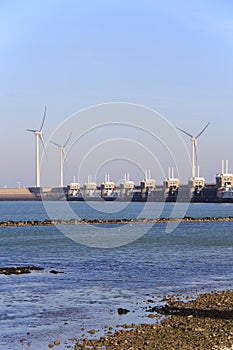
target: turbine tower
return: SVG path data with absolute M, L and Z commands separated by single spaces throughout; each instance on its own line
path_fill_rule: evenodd
M 71 132 L 65 143 L 63 144 L 65 145 L 61 145 L 52 141 L 49 142 L 51 143 L 58 147 L 60 151 L 60 187 L 64 187 L 63 180 L 63 165 L 65 157 L 65 154 L 64 149 L 67 145 L 71 137 L 72 133 Z
M 198 136 L 194 136 L 182 129 L 178 128 L 177 129 L 179 130 L 190 137 L 191 137 L 192 149 L 192 178 L 194 179 L 196 176 L 196 170 L 198 165 L 197 162 L 197 140 L 206 129 L 209 125 L 210 123 L 208 122 L 206 126 L 196 135 Z
M 35 177 L 36 187 L 39 188 L 40 186 L 40 167 L 39 160 L 40 162 L 39 155 L 39 138 L 45 151 L 45 147 L 42 133 L 42 129 L 44 124 L 47 111 L 47 107 L 45 106 L 44 114 L 42 119 L 42 123 L 40 129 L 38 130 L 31 129 L 27 129 L 27 131 L 33 132 L 36 137 L 36 143 L 35 141 L 36 149 L 35 147 L 36 153 L 36 165 L 35 163 L 36 169 Z

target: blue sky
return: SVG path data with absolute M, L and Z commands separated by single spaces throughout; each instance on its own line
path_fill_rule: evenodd
M 199 156 L 202 175 L 209 181 L 214 181 L 215 175 L 220 169 L 221 159 L 229 159 L 231 172 L 233 172 L 232 142 L 233 92 L 233 4 L 231 0 L 215 1 L 156 1 L 104 1 L 52 0 L 30 1 L 0 0 L 0 106 L 1 124 L 0 155 L 1 163 L 0 186 L 16 186 L 18 181 L 27 186 L 34 184 L 34 137 L 26 129 L 39 127 L 45 103 L 48 107 L 48 111 L 43 136 L 47 140 L 59 124 L 67 118 L 81 109 L 97 104 L 109 102 L 130 102 L 147 106 L 159 112 L 173 124 L 195 134 L 210 120 L 211 125 L 199 139 Z M 190 149 L 189 138 L 184 138 L 185 142 Z M 71 180 L 67 175 L 66 182 Z

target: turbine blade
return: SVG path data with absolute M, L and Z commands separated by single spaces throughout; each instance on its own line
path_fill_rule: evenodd
M 69 141 L 71 137 L 72 133 L 73 132 L 71 132 L 63 147 L 65 148 Z
M 191 138 L 194 136 L 184 130 L 179 128 L 176 128 L 185 134 L 191 137 Z
M 52 141 L 49 142 L 59 147 L 63 147 L 61 145 Z
M 39 130 L 40 132 L 42 129 L 44 124 L 47 111 L 47 106 L 45 106 L 44 114 L 43 117 L 41 127 Z
M 38 130 L 29 129 L 25 129 L 30 132 L 34 132 L 34 133 Z
M 44 141 L 42 134 L 39 135 L 39 136 L 43 147 L 46 158 L 47 162 L 48 160 L 48 159 L 45 146 Z
M 211 123 L 208 122 L 207 124 L 202 130 L 195 138 L 198 138 L 206 129 L 209 125 Z

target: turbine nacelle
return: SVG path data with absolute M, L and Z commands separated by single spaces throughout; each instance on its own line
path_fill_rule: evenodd
M 204 128 L 195 136 L 194 136 L 186 131 L 182 129 L 178 128 L 177 129 L 181 131 L 183 133 L 190 137 L 190 138 L 192 145 L 192 176 L 190 177 L 195 178 L 196 176 L 196 170 L 198 167 L 198 153 L 197 144 L 197 140 L 206 129 L 209 125 L 210 123 L 208 122 Z M 198 172 L 199 174 L 199 171 Z

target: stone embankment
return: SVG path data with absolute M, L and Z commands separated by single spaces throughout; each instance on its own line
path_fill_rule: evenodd
M 80 219 L 60 220 L 49 220 L 47 219 L 42 221 L 38 220 L 31 221 L 8 221 L 0 222 L 0 228 L 5 227 L 10 227 L 31 226 L 40 226 L 63 225 L 71 225 L 90 224 L 94 225 L 101 224 L 106 224 L 108 225 L 113 224 L 117 225 L 126 224 L 137 224 L 141 223 L 146 224 L 157 223 L 180 222 L 189 223 L 196 222 L 233 222 L 233 217 L 207 217 L 201 218 L 186 217 L 182 218 L 153 218 L 149 219 L 145 218 L 123 219 L 105 220 L 90 220 L 84 219 L 78 220 Z

